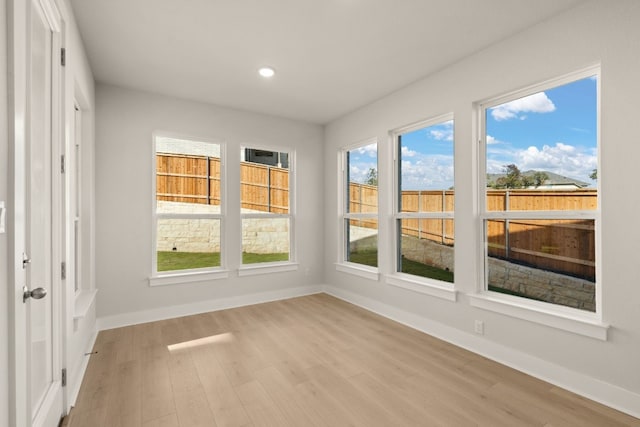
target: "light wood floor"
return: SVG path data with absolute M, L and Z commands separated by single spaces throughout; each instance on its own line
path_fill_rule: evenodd
M 177 426 L 184 427 L 207 426 L 439 426 L 639 426 L 640 420 L 626 415 L 324 294 L 310 296 L 121 328 L 100 332 L 77 401 L 68 422 L 71 427 Z

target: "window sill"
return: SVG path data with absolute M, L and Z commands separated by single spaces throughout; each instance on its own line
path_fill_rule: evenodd
M 238 268 L 238 277 L 256 275 L 272 273 L 277 273 L 298 270 L 299 266 L 298 263 L 292 262 L 287 262 L 283 263 L 266 263 L 246 265 Z
M 535 301 L 520 300 L 521 298 L 498 294 L 491 292 L 482 293 L 469 295 L 471 306 L 540 324 L 600 340 L 606 341 L 609 325 L 604 323 L 593 313 L 586 313 L 579 310 L 559 306 L 547 307 L 548 304 Z
M 398 273 L 396 274 L 386 276 L 386 283 L 389 285 L 436 297 L 453 302 L 457 302 L 457 291 L 454 289 L 453 284 L 449 285 L 441 284 L 435 281 L 415 279 L 411 276 Z
M 336 270 L 342 272 L 347 273 L 366 278 L 371 280 L 378 281 L 380 276 L 378 270 L 378 268 L 374 267 L 366 266 L 354 263 L 346 262 L 341 263 L 335 263 Z
M 149 278 L 149 286 L 161 286 L 181 284 L 228 278 L 230 273 L 226 270 L 219 270 L 215 271 L 198 272 L 180 273 L 176 273 L 154 276 Z
M 73 319 L 75 320 L 80 319 L 86 317 L 87 314 L 96 297 L 97 290 L 82 290 L 77 293 L 75 297 L 74 312 Z

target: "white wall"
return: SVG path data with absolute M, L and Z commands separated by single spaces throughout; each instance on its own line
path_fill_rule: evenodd
M 640 93 L 640 54 L 640 3 L 635 0 L 589 2 L 499 43 L 378 101 L 329 124 L 325 131 L 325 280 L 331 284 L 329 290 L 360 302 L 414 318 L 441 331 L 444 339 L 461 342 L 494 355 L 505 349 L 503 360 L 514 366 L 525 366 L 525 358 L 547 367 L 545 377 L 557 383 L 564 383 L 581 392 L 606 401 L 593 384 L 601 384 L 621 393 L 610 397 L 609 403 L 628 410 L 633 401 L 636 417 L 640 412 L 640 327 L 640 284 L 637 264 L 640 257 L 640 228 L 636 226 L 640 203 L 636 186 L 640 148 L 637 129 Z M 604 321 L 612 325 L 606 342 L 472 307 L 466 294 L 474 293 L 479 285 L 477 275 L 481 244 L 476 241 L 479 224 L 475 216 L 477 198 L 474 193 L 476 162 L 476 144 L 473 139 L 473 102 L 502 94 L 575 71 L 600 62 L 602 66 L 601 163 L 599 174 L 602 187 L 602 280 Z M 455 114 L 456 256 L 455 286 L 460 292 L 458 302 L 454 303 L 386 285 L 383 280 L 373 281 L 336 271 L 338 242 L 337 195 L 337 149 L 373 137 L 379 138 L 379 171 L 381 212 L 380 249 L 380 272 L 391 273 L 391 197 L 392 161 L 388 132 L 392 129 L 450 112 Z M 485 320 L 485 336 L 472 335 L 474 319 Z
M 7 234 L 0 234 L 0 425 L 9 425 L 8 404 L 9 399 L 8 392 L 8 349 L 9 345 L 8 316 L 9 311 L 8 300 L 8 293 Z M 0 200 L 7 202 L 8 194 L 7 189 L 8 177 L 8 160 L 7 85 L 7 12 L 6 0 L 0 0 Z
M 98 317 L 116 317 L 121 314 L 153 311 L 157 313 L 172 306 L 182 306 L 272 291 L 289 290 L 322 283 L 323 211 L 323 171 L 322 152 L 323 130 L 321 126 L 250 113 L 99 84 L 96 90 L 96 217 Z M 224 141 L 227 146 L 227 195 L 228 215 L 225 231 L 230 278 L 197 283 L 150 287 L 147 281 L 151 274 L 152 252 L 152 182 L 154 163 L 152 145 L 152 132 L 161 130 L 180 135 Z M 274 146 L 295 150 L 297 158 L 296 170 L 297 202 L 296 232 L 298 271 L 238 277 L 236 270 L 240 263 L 239 175 L 240 145 Z

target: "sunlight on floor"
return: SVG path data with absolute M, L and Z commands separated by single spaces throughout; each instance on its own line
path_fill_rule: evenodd
M 227 343 L 235 340 L 235 339 L 232 333 L 223 333 L 189 341 L 168 345 L 167 347 L 170 352 L 183 350 L 206 345 L 211 344 Z

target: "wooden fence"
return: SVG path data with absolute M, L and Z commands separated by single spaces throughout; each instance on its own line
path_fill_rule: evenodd
M 595 224 L 593 220 L 518 220 L 487 221 L 488 255 L 533 266 L 547 270 L 560 272 L 595 281 Z M 597 190 L 588 190 L 559 191 L 547 190 L 487 190 L 487 207 L 488 211 L 553 210 L 593 210 L 597 208 Z
M 220 159 L 213 157 L 181 155 L 162 153 L 157 153 L 156 158 L 156 200 L 201 204 L 220 205 Z M 289 191 L 288 170 L 249 162 L 242 162 L 240 171 L 241 195 L 241 208 L 274 213 L 289 213 Z
M 595 225 L 593 220 L 519 220 L 499 221 L 487 221 L 488 252 L 491 256 L 551 271 L 558 272 L 591 280 L 595 280 Z M 597 208 L 597 190 L 556 191 L 552 190 L 488 190 L 487 195 L 487 209 L 491 211 L 554 210 L 592 210 Z M 401 195 L 401 212 L 452 212 L 454 208 L 454 190 L 438 191 L 403 191 Z M 400 225 L 402 234 L 449 245 L 454 245 L 454 221 L 450 219 L 402 219 Z M 377 212 L 377 187 L 373 186 L 350 183 L 350 212 Z M 358 226 L 377 228 L 377 220 L 358 221 Z
M 594 220 L 493 220 L 487 222 L 488 254 L 492 256 L 552 271 L 560 272 L 591 280 L 595 278 Z M 211 157 L 178 155 L 158 153 L 156 157 L 157 163 L 157 200 L 220 205 L 220 159 Z M 240 170 L 241 204 L 242 208 L 275 213 L 289 213 L 289 170 L 242 161 Z M 554 191 L 550 190 L 487 190 L 487 209 L 491 211 L 548 210 L 591 210 L 597 208 L 597 190 Z M 401 195 L 402 212 L 442 212 L 454 210 L 454 190 L 439 191 L 403 191 Z M 401 234 L 426 239 L 449 245 L 454 245 L 454 221 L 450 219 L 403 219 L 401 223 Z M 349 211 L 353 213 L 376 213 L 378 209 L 378 188 L 372 185 L 349 183 Z M 379 228 L 377 219 L 353 220 L 351 225 L 375 229 Z

